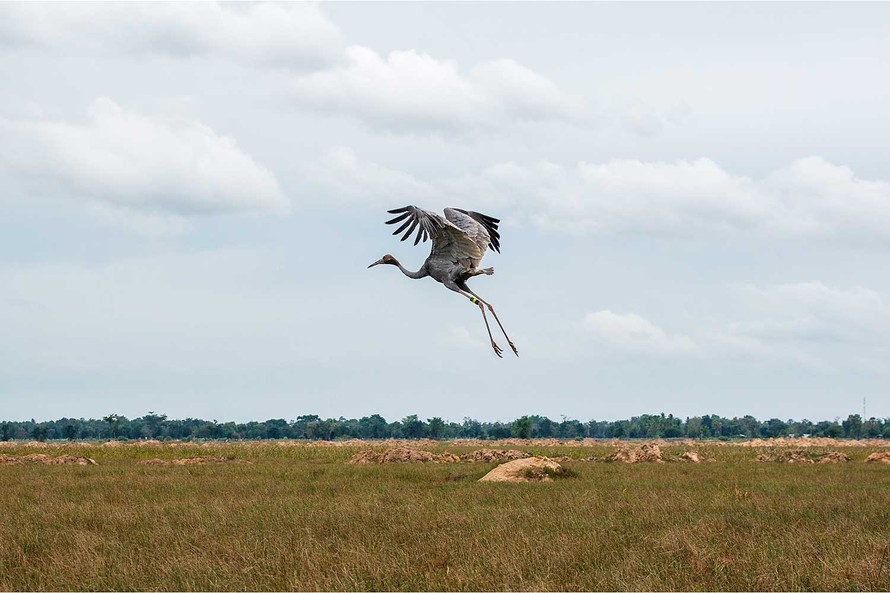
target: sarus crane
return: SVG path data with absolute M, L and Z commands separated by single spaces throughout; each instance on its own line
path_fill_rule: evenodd
M 387 212 L 397 215 L 385 224 L 403 223 L 392 234 L 396 235 L 405 232 L 400 241 L 405 241 L 416 231 L 415 246 L 421 241 L 432 240 L 432 251 L 418 271 L 412 272 L 403 267 L 395 257 L 388 253 L 368 267 L 384 264 L 397 266 L 405 276 L 416 280 L 429 276 L 451 290 L 467 298 L 480 309 L 494 351 L 498 357 L 502 357 L 502 350 L 493 339 L 484 307 L 490 311 L 513 352 L 518 357 L 518 350 L 508 336 L 496 314 L 493 306 L 481 298 L 467 286 L 467 280 L 478 275 L 490 275 L 494 272 L 493 268 L 478 268 L 482 258 L 488 246 L 500 254 L 498 226 L 500 220 L 480 213 L 454 208 L 445 208 L 444 216 L 413 206 L 404 206 Z

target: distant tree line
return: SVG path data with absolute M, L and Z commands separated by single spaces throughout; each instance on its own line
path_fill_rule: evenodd
M 846 420 L 822 421 L 772 419 L 761 421 L 751 416 L 727 418 L 715 415 L 694 416 L 683 419 L 665 414 L 635 416 L 628 420 L 584 422 L 563 417 L 559 422 L 539 415 L 521 417 L 512 422 L 483 422 L 468 418 L 460 422 L 447 422 L 438 417 L 422 420 L 415 414 L 391 423 L 377 414 L 356 419 L 338 418 L 323 419 L 316 415 L 299 416 L 292 420 L 278 419 L 242 423 L 210 421 L 196 418 L 170 419 L 165 415 L 151 412 L 133 420 L 114 413 L 100 419 L 66 418 L 50 421 L 0 421 L 0 440 L 31 439 L 40 441 L 51 440 L 152 439 L 171 440 L 212 439 L 252 440 L 259 439 L 289 439 L 328 440 L 352 438 L 364 439 L 473 438 L 479 439 L 522 438 L 700 438 L 733 439 L 761 437 L 802 436 L 841 438 L 890 438 L 890 418 L 863 420 L 859 414 L 850 415 Z

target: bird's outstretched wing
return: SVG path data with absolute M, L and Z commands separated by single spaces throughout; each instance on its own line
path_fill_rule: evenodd
M 488 247 L 500 254 L 499 243 L 500 236 L 497 229 L 500 220 L 477 212 L 454 208 L 446 208 L 444 212 L 447 219 L 462 230 L 479 245 L 483 251 Z
M 406 231 L 400 240 L 405 242 L 417 229 L 417 234 L 414 242 L 416 246 L 420 241 L 426 242 L 428 238 L 432 237 L 434 241 L 444 227 L 449 226 L 449 222 L 436 213 L 424 210 L 414 206 L 407 206 L 387 211 L 391 214 L 398 214 L 385 224 L 394 224 L 404 222 L 391 234 L 396 235 Z
M 431 251 L 431 256 L 446 256 L 450 258 L 463 261 L 472 266 L 477 265 L 485 251 L 485 246 L 488 242 L 487 238 L 481 245 L 462 228 L 451 221 L 436 213 L 421 209 L 415 206 L 407 206 L 387 212 L 398 215 L 385 223 L 390 224 L 403 223 L 392 233 L 396 235 L 405 232 L 400 241 L 404 241 L 416 232 L 414 245 L 432 238 L 433 245 Z

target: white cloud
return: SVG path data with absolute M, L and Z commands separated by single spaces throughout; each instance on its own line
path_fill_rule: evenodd
M 344 65 L 297 78 L 293 86 L 293 96 L 297 102 L 327 113 L 351 115 L 374 127 L 395 131 L 429 131 L 448 134 L 472 130 L 496 128 L 508 122 L 555 120 L 576 120 L 584 117 L 580 100 L 560 91 L 553 82 L 511 60 L 501 59 L 478 64 L 465 75 L 460 72 L 457 63 L 451 60 L 440 60 L 414 50 L 390 52 L 385 58 L 367 47 L 352 46 L 347 49 L 347 60 Z
M 884 244 L 890 236 L 890 181 L 880 180 L 869 181 L 858 178 L 848 166 L 831 164 L 820 157 L 811 157 L 796 160 L 790 165 L 773 172 L 760 185 L 761 192 L 768 195 L 779 196 L 793 220 L 783 221 L 790 230 L 810 235 L 829 236 L 861 237 L 866 240 L 879 240 Z
M 582 162 L 571 168 L 545 163 L 524 170 L 519 206 L 545 226 L 573 231 L 637 231 L 684 236 L 727 231 L 757 231 L 771 236 L 836 238 L 858 243 L 890 241 L 890 182 L 859 180 L 848 167 L 833 165 L 818 156 L 797 160 L 760 180 L 731 174 L 709 159 L 668 163 L 615 160 L 602 164 Z M 512 185 L 502 191 L 515 191 Z
M 641 316 L 632 313 L 618 314 L 605 310 L 587 314 L 582 321 L 583 328 L 597 340 L 615 351 L 638 355 L 684 356 L 693 354 L 702 360 L 731 360 L 783 366 L 793 365 L 820 372 L 846 372 L 853 370 L 883 373 L 889 371 L 885 361 L 890 355 L 885 338 L 890 329 L 890 299 L 885 295 L 863 287 L 842 288 L 830 287 L 818 281 L 764 286 L 743 285 L 731 287 L 734 299 L 729 299 L 723 321 L 701 323 L 683 333 L 670 333 Z
M 92 201 L 88 204 L 88 211 L 94 221 L 101 226 L 122 228 L 144 236 L 157 237 L 182 235 L 192 230 L 193 226 L 189 220 L 183 216 L 164 212 L 145 212 L 119 207 L 104 202 Z
M 890 300 L 880 293 L 863 287 L 854 287 L 846 289 L 829 287 L 820 282 L 782 284 L 760 287 L 749 285 L 737 286 L 736 290 L 753 311 L 756 321 L 731 323 L 730 329 L 733 333 L 765 341 L 800 342 L 873 342 L 890 330 Z
M 800 158 L 760 179 L 730 173 L 707 157 L 692 161 L 658 162 L 618 159 L 602 163 L 581 162 L 571 167 L 547 161 L 525 166 L 514 162 L 499 163 L 460 177 L 426 182 L 401 171 L 382 170 L 376 165 L 363 162 L 348 151 L 350 166 L 338 169 L 336 182 L 327 183 L 331 187 L 348 185 L 370 193 L 391 189 L 423 187 L 423 195 L 499 210 L 502 217 L 528 218 L 547 230 L 574 234 L 597 233 L 637 233 L 686 238 L 713 237 L 727 233 L 755 233 L 763 236 L 787 239 L 813 238 L 832 239 L 852 244 L 886 246 L 890 241 L 890 181 L 858 179 L 850 168 L 830 163 L 819 157 Z M 373 170 L 378 172 L 371 178 L 364 170 Z
M 104 203 L 116 209 L 175 215 L 287 211 L 290 204 L 280 190 L 274 175 L 241 150 L 233 139 L 218 134 L 201 122 L 150 116 L 126 111 L 109 99 L 100 98 L 91 103 L 86 122 L 70 123 L 41 118 L 36 119 L 0 120 L 0 165 L 40 182 L 50 178 L 59 184 L 62 192 L 90 202 Z
M 393 204 L 423 202 L 435 194 L 436 190 L 429 184 L 420 181 L 406 173 L 387 168 L 375 163 L 359 160 L 353 150 L 347 147 L 339 147 L 330 150 L 319 160 L 302 167 L 302 177 L 327 189 L 327 196 L 336 201 L 358 203 L 368 205 L 393 207 Z
M 583 107 L 580 99 L 563 93 L 552 81 L 510 59 L 500 59 L 480 63 L 470 71 L 468 77 L 471 82 L 495 109 L 504 109 L 517 120 L 524 121 L 555 120 L 575 120 L 583 116 Z
M 698 351 L 697 345 L 690 337 L 680 334 L 672 335 L 643 317 L 632 313 L 624 314 L 613 313 L 610 309 L 587 314 L 583 321 L 583 327 L 597 339 L 604 341 L 607 346 L 617 350 L 650 355 L 687 355 Z
M 639 101 L 631 101 L 624 109 L 619 119 L 624 127 L 639 136 L 644 137 L 654 136 L 662 132 L 665 127 L 672 125 L 679 125 L 689 118 L 693 109 L 684 101 L 678 102 L 663 110 L 659 110 Z
M 632 105 L 625 109 L 621 119 L 623 125 L 636 134 L 644 137 L 656 135 L 662 130 L 664 123 L 661 117 L 651 110 L 638 105 Z
M 544 162 L 530 168 L 524 181 L 521 207 L 543 226 L 575 232 L 596 231 L 617 232 L 630 230 L 668 234 L 684 234 L 698 230 L 716 230 L 750 227 L 768 215 L 771 201 L 758 200 L 751 179 L 730 175 L 709 159 L 702 158 L 694 161 L 681 161 L 673 163 L 614 160 L 602 164 L 582 162 L 571 168 Z
M 23 2 L 0 4 L 0 42 L 8 45 L 46 47 L 72 52 L 86 52 L 107 55 L 121 53 L 141 55 L 163 54 L 181 57 L 216 55 L 247 63 L 301 69 L 325 67 L 341 59 L 343 47 L 339 31 L 321 12 L 315 4 L 302 2 L 286 3 L 70 3 L 52 4 Z
M 790 363 L 803 366 L 819 372 L 830 371 L 840 372 L 859 371 L 887 373 L 886 361 L 890 356 L 885 337 L 890 328 L 890 299 L 885 295 L 863 287 L 841 288 L 831 287 L 817 281 L 764 286 L 742 285 L 733 287 L 734 296 L 740 299 L 729 316 L 733 320 L 720 327 L 710 329 L 702 339 L 708 341 L 710 351 L 730 356 L 740 356 L 782 364 Z

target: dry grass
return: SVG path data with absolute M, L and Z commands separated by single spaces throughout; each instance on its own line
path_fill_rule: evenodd
M 873 447 L 842 448 L 854 462 L 844 464 L 762 464 L 751 461 L 760 450 L 746 447 L 696 446 L 697 451 L 718 461 L 707 464 L 620 464 L 565 462 L 576 477 L 542 484 L 488 484 L 475 481 L 494 466 L 486 463 L 362 465 L 344 463 L 361 448 L 261 445 L 72 447 L 68 446 L 3 448 L 6 454 L 50 453 L 92 457 L 96 466 L 5 465 L 0 468 L 0 590 L 887 590 L 890 586 L 890 467 L 862 462 Z M 578 458 L 613 454 L 613 446 L 519 447 L 530 453 Z M 140 466 L 138 460 L 197 457 L 211 454 L 254 462 L 175 466 Z M 461 454 L 478 447 L 445 446 L 430 449 Z M 661 445 L 665 454 L 678 455 L 688 448 Z

